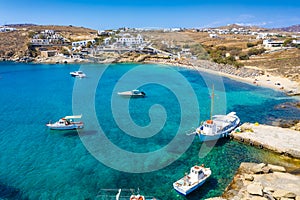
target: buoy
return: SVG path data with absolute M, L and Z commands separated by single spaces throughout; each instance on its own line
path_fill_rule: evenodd
M 256 126 L 259 126 L 259 123 L 257 122 L 256 121 L 254 125 Z

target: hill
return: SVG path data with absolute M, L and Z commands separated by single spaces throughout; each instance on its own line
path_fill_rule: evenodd
M 32 35 L 36 34 L 44 30 L 53 30 L 71 41 L 83 40 L 88 39 L 94 39 L 97 35 L 97 31 L 92 29 L 82 27 L 68 26 L 45 25 L 23 24 L 15 24 L 9 26 L 17 29 L 16 31 L 8 32 L 4 32 L 0 33 L 0 57 L 18 57 L 29 56 L 29 45 Z
M 291 26 L 287 27 L 273 29 L 275 30 L 287 32 L 300 32 L 300 24 Z

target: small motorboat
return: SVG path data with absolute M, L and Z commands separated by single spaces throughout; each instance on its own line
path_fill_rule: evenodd
M 72 77 L 85 78 L 86 76 L 86 74 L 81 71 L 73 71 L 75 72 L 70 72 L 70 74 Z
M 204 165 L 199 166 L 195 165 L 190 169 L 190 173 L 185 175 L 184 177 L 180 179 L 173 183 L 173 188 L 178 192 L 183 195 L 187 195 L 195 190 L 205 183 L 205 182 L 210 175 L 211 175 L 211 171 L 210 168 L 205 168 Z
M 46 126 L 53 130 L 67 130 L 82 129 L 84 127 L 84 123 L 80 121 L 79 122 L 73 121 L 76 119 L 81 119 L 82 115 L 77 115 L 73 116 L 65 116 L 64 118 L 58 119 L 60 120 L 54 123 L 50 123 L 46 124 Z
M 146 94 L 142 91 L 138 90 L 132 90 L 130 91 L 118 92 L 118 95 L 128 97 L 145 97 Z

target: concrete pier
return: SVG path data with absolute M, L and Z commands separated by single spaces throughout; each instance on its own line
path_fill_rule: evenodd
M 257 124 L 245 123 L 239 127 L 236 131 L 231 133 L 231 137 L 236 140 L 259 148 L 266 149 L 273 151 L 277 153 L 300 159 L 300 132 L 293 130 L 284 128 Z

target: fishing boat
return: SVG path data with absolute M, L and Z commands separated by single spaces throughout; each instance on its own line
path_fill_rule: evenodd
M 210 175 L 211 175 L 211 171 L 210 168 L 205 168 L 204 165 L 198 166 L 197 164 L 190 169 L 190 173 L 185 175 L 185 176 L 173 183 L 173 188 L 178 192 L 183 195 L 187 195 L 195 190 L 205 183 L 205 182 Z
M 144 97 L 146 95 L 143 91 L 137 90 L 130 90 L 132 91 L 118 92 L 118 95 L 128 97 Z
M 65 116 L 64 118 L 58 119 L 60 120 L 54 123 L 50 123 L 46 124 L 46 126 L 53 130 L 69 130 L 80 129 L 84 127 L 84 123 L 80 121 L 73 121 L 76 119 L 81 119 L 82 115 L 76 115 L 72 116 Z
M 240 122 L 240 120 L 238 116 L 237 116 L 235 112 L 232 112 L 226 115 L 214 115 L 210 120 L 206 120 L 201 126 L 196 129 L 196 133 L 199 135 L 200 141 L 208 141 L 217 140 L 224 137 L 228 137 L 233 130 L 239 126 Z
M 204 122 L 198 127 L 194 133 L 198 135 L 200 139 L 200 141 L 210 141 L 217 140 L 221 138 L 229 136 L 232 131 L 239 126 L 240 122 L 240 120 L 238 116 L 237 116 L 235 112 L 230 112 L 229 114 L 225 115 L 213 115 L 212 117 L 214 102 L 214 86 L 212 92 L 211 110 L 210 119 Z
M 85 78 L 86 76 L 86 74 L 81 71 L 73 71 L 75 72 L 70 72 L 70 74 L 72 77 Z

